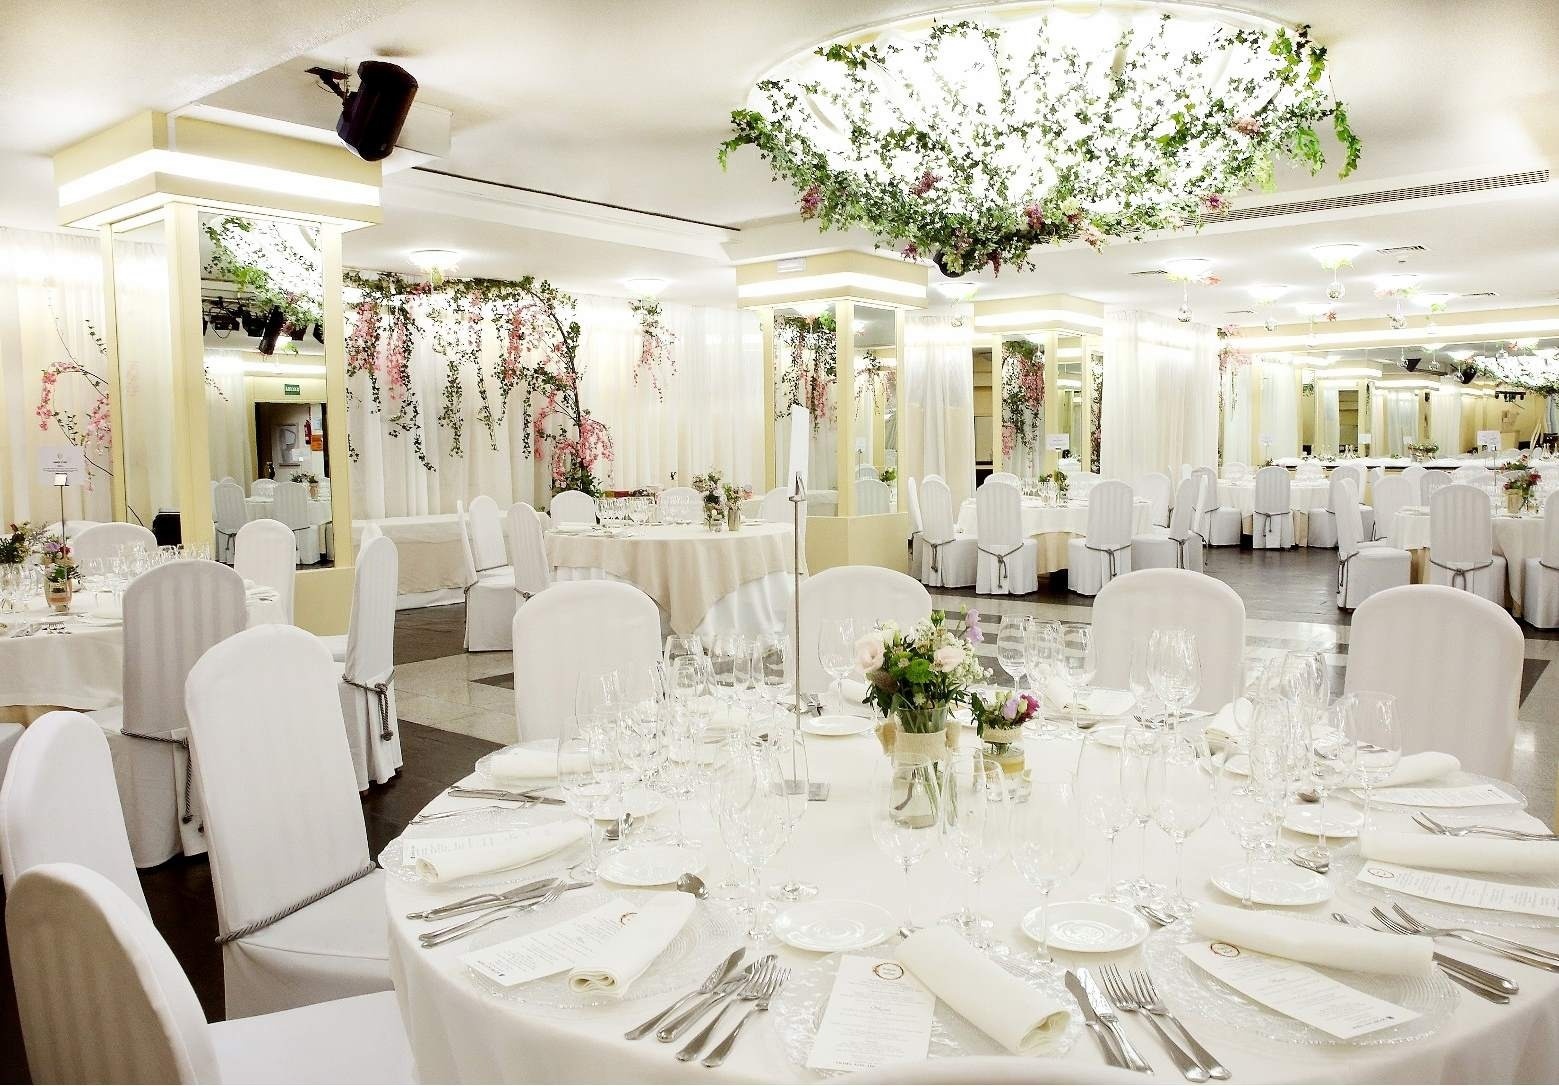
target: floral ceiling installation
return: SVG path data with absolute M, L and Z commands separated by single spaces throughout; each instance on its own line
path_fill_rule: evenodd
M 654 298 L 644 297 L 631 302 L 631 308 L 638 322 L 641 342 L 640 353 L 633 370 L 633 379 L 636 385 L 642 376 L 648 381 L 657 398 L 663 401 L 665 384 L 668 377 L 676 373 L 675 345 L 677 337 L 663 322 L 661 306 Z
M 863 228 L 910 258 L 931 258 L 946 275 L 1033 265 L 1033 247 L 1078 239 L 1096 246 L 1110 240 L 1193 226 L 1226 210 L 1237 192 L 1272 188 L 1275 165 L 1286 161 L 1317 173 L 1327 161 L 1320 132 L 1329 128 L 1341 146 L 1341 177 L 1354 170 L 1362 147 L 1328 78 L 1327 48 L 1311 40 L 1307 26 L 1287 27 L 1230 11 L 1104 1 L 1093 14 L 994 7 L 956 21 L 914 20 L 831 43 L 792 60 L 755 86 L 746 107 L 732 113 L 733 134 L 719 149 L 722 164 L 732 151 L 751 145 L 799 195 L 801 214 L 830 229 Z
M 776 315 L 774 321 L 775 355 L 784 364 L 778 375 L 778 386 L 775 404 L 777 420 L 788 417 L 792 405 L 798 404 L 806 408 L 810 415 L 812 428 L 815 433 L 831 411 L 830 393 L 837 375 L 837 340 L 835 319 L 830 311 L 815 317 L 783 314 Z
M 1475 367 L 1478 374 L 1498 382 L 1504 386 L 1525 392 L 1549 396 L 1559 395 L 1559 349 L 1551 347 L 1539 349 L 1512 342 L 1502 344 L 1493 355 L 1481 355 L 1468 360 L 1467 366 Z
M 221 216 L 207 220 L 202 227 L 212 249 L 206 267 L 208 275 L 233 282 L 242 300 L 251 301 L 259 311 L 281 310 L 287 325 L 304 330 L 320 322 L 322 313 L 323 262 L 311 231 L 295 224 L 266 220 L 253 220 L 237 216 Z

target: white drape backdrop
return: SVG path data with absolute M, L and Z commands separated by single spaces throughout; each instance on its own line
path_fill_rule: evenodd
M 212 479 L 217 480 L 230 477 L 239 482 L 247 494 L 255 477 L 257 459 L 249 438 L 252 422 L 246 391 L 244 374 L 241 367 L 214 365 L 208 360 L 206 367 L 206 396 Z
M 1340 419 L 1339 386 L 1334 383 L 1317 381 L 1317 402 L 1319 406 L 1319 414 L 1313 451 L 1318 455 L 1334 455 L 1339 451 L 1340 435 Z
M 1259 450 L 1253 462 L 1262 463 L 1268 458 L 1275 459 L 1298 455 L 1300 444 L 1299 415 L 1299 388 L 1294 368 L 1287 362 L 1261 360 L 1255 363 L 1252 368 L 1258 370 L 1261 390 L 1260 436 L 1266 436 L 1270 440 L 1263 450 Z
M 1105 317 L 1105 382 L 1101 441 L 1102 474 L 1110 478 L 1130 479 L 1147 472 L 1158 472 L 1187 463 L 1202 467 L 1216 464 L 1218 433 L 1218 381 L 1216 336 L 1212 325 L 1179 323 L 1133 310 L 1110 310 Z
M 1383 392 L 1386 439 L 1384 455 L 1394 457 L 1405 455 L 1404 443 L 1418 439 L 1419 409 L 1418 393 L 1406 391 Z
M 1459 392 L 1445 388 L 1431 392 L 1430 417 L 1430 441 L 1439 446 L 1438 453 L 1442 456 L 1451 456 L 1461 452 L 1462 397 Z
M 1223 432 L 1223 463 L 1252 465 L 1254 461 L 1251 445 L 1251 406 L 1253 402 L 1252 389 L 1254 365 L 1236 367 L 1228 375 L 1228 386 L 1225 390 L 1225 412 Z
M 974 493 L 974 459 L 972 314 L 925 313 L 906 318 L 904 330 L 905 341 L 901 377 L 905 382 L 905 420 L 900 432 L 902 469 L 917 480 L 929 474 L 942 475 L 950 489 L 955 509 Z

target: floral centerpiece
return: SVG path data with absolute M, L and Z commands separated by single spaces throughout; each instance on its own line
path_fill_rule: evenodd
M 0 566 L 17 566 L 26 562 L 43 536 L 43 529 L 32 526 L 29 522 L 11 523 L 6 533 L 0 534 Z
M 1405 443 L 1404 447 L 1414 461 L 1425 461 L 1435 456 L 1439 449 L 1438 444 L 1431 442 L 1418 442 L 1414 441 Z
M 1517 513 L 1525 509 L 1536 510 L 1536 489 L 1541 479 L 1541 475 L 1532 469 L 1530 461 L 1524 457 L 1512 463 L 1505 473 L 1504 489 L 1506 493 L 1507 507 L 1511 513 Z
M 312 500 L 319 496 L 320 479 L 313 473 L 299 471 L 292 474 L 291 482 L 307 484 L 309 496 Z
M 752 497 L 753 492 L 750 486 L 738 486 L 727 483 L 722 485 L 722 489 L 727 526 L 730 531 L 737 531 L 741 525 L 741 503 Z
M 885 484 L 892 485 L 897 481 L 898 475 L 896 468 L 890 466 L 883 468 L 879 474 L 879 480 Z
M 943 611 L 933 611 L 930 616 L 905 629 L 892 622 L 881 623 L 856 642 L 856 663 L 869 684 L 865 702 L 874 705 L 885 719 L 876 732 L 886 751 L 899 755 L 936 757 L 956 744 L 956 733 L 947 729 L 949 708 L 969 699 L 968 687 L 987 678 L 987 671 L 979 664 L 974 646 L 981 638 L 977 615 L 967 611 L 962 621 L 950 621 Z
M 1038 715 L 1041 703 L 1033 694 L 1009 690 L 998 690 L 989 695 L 989 701 L 972 691 L 970 698 L 971 715 L 981 740 L 986 743 L 988 752 L 1009 776 L 1022 773 L 1025 762 L 1021 741 L 1023 726 Z
M 725 491 L 721 473 L 716 469 L 699 475 L 695 475 L 691 481 L 692 488 L 702 496 L 702 504 L 705 527 L 712 531 L 722 530 L 726 525 Z
M 68 610 L 72 596 L 77 569 L 69 544 L 59 539 L 49 538 L 43 541 L 40 548 L 45 578 L 45 599 L 56 612 L 62 613 Z

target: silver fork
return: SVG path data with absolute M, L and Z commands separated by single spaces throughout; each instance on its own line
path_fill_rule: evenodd
M 688 1002 L 701 996 L 709 996 L 725 977 L 729 971 L 739 964 L 740 958 L 729 956 L 715 966 L 711 972 L 697 989 L 683 996 L 664 1010 L 634 1029 L 625 1032 L 624 1037 L 628 1040 L 636 1040 L 644 1036 L 660 1024 L 662 1020 L 675 1013 Z M 744 949 L 739 953 L 745 953 Z
M 408 825 L 418 825 L 482 811 L 511 811 L 525 809 L 536 804 L 532 801 L 524 801 L 515 806 L 502 806 L 494 804 L 483 805 L 459 810 L 453 810 L 429 814 L 420 814 L 414 817 L 409 821 Z
M 1154 1017 L 1142 1011 L 1133 992 L 1114 965 L 1103 965 L 1099 971 L 1107 996 L 1117 1009 L 1131 1015 L 1141 1014 L 1157 1034 L 1165 1050 L 1185 1079 L 1195 1083 L 1206 1083 L 1209 1079 L 1208 1071 L 1204 1068 L 1174 1041 Z
M 720 984 L 715 991 L 698 1002 L 692 1007 L 658 1028 L 655 1035 L 658 1041 L 665 1043 L 673 1042 L 689 1029 L 712 1007 L 731 997 L 743 987 L 758 970 L 773 962 L 775 956 L 770 954 L 751 962 L 741 971 Z
M 469 920 L 421 935 L 418 940 L 424 949 L 432 948 L 472 933 L 504 917 L 522 912 L 536 911 L 549 905 L 558 899 L 566 888 L 561 885 L 555 887 L 540 899 L 498 906 Z
M 1150 1014 L 1166 1018 L 1184 1037 L 1193 1056 L 1213 1080 L 1227 1080 L 1231 1073 L 1207 1050 L 1197 1040 L 1180 1020 L 1161 1002 L 1150 974 L 1144 970 L 1135 970 L 1132 974 L 1137 1001 L 1142 1008 Z
M 1442 823 L 1426 813 L 1421 811 L 1411 816 L 1418 825 L 1434 834 L 1454 837 L 1485 836 L 1525 841 L 1559 841 L 1559 834 L 1518 830 L 1505 827 L 1476 825 L 1454 826 Z
M 737 1002 L 757 1000 L 777 968 L 775 960 L 771 957 L 764 960 L 749 977 L 745 985 L 736 993 L 733 1000 L 720 1008 L 712 1020 L 675 1054 L 679 1061 L 688 1062 L 698 1057 L 718 1026 L 726 1011 Z
M 1519 985 L 1509 979 L 1458 959 L 1447 956 L 1435 951 L 1432 956 L 1434 963 L 1450 978 L 1476 994 L 1492 1002 L 1509 1003 L 1511 996 L 1519 993 Z M 1365 930 L 1381 931 L 1357 919 L 1341 912 L 1334 912 L 1330 915 L 1338 923 Z
M 787 980 L 790 973 L 790 969 L 776 969 L 771 974 L 766 985 L 760 993 L 755 1005 L 740 1019 L 727 1037 L 703 1059 L 702 1066 L 708 1069 L 719 1067 L 729 1054 L 739 1034 L 746 1022 L 756 1014 L 766 1012 L 769 1008 L 770 1002 Z
M 1559 962 L 1547 956 L 1547 952 L 1472 929 L 1429 928 L 1396 906 L 1392 908 L 1400 915 L 1400 920 L 1393 918 L 1377 907 L 1371 909 L 1372 915 L 1390 930 L 1403 934 L 1456 938 L 1520 963 L 1553 972 L 1559 972 Z

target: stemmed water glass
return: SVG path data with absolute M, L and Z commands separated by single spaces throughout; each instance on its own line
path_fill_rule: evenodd
M 1192 740 L 1172 734 L 1165 737 L 1163 751 L 1150 769 L 1150 788 L 1159 796 L 1153 812 L 1154 822 L 1169 836 L 1175 847 L 1175 881 L 1173 893 L 1166 904 L 1172 914 L 1182 917 L 1189 916 L 1195 905 L 1185 897 L 1183 883 L 1183 850 L 1186 839 L 1208 820 L 1215 805 L 1216 790 L 1210 763 L 1200 756 L 1200 746 Z
M 1304 846 L 1295 851 L 1298 857 L 1320 867 L 1330 862 L 1331 854 L 1327 840 L 1327 799 L 1329 794 L 1348 780 L 1353 772 L 1357 751 L 1346 727 L 1346 707 L 1332 706 L 1319 715 L 1307 730 L 1305 747 L 1307 776 L 1318 800 L 1319 825 L 1316 844 Z
M 575 716 L 566 722 L 557 744 L 559 787 L 570 810 L 586 820 L 588 857 L 570 870 L 594 879 L 597 871 L 596 823 L 599 818 L 608 817 L 621 805 L 622 778 L 612 745 L 612 733 L 597 722 Z
M 1021 689 L 1027 666 L 1027 658 L 1025 645 L 1029 620 L 1019 615 L 1004 615 L 1002 619 L 997 638 L 997 655 L 998 661 L 1011 678 L 1015 689 Z
M 751 681 L 751 651 L 744 637 L 736 633 L 726 633 L 716 637 L 713 644 L 712 663 L 715 681 L 729 703 L 734 706 L 740 702 Z
M 1394 695 L 1371 691 L 1355 691 L 1339 699 L 1345 731 L 1354 744 L 1356 775 L 1364 786 L 1365 798 L 1363 823 L 1360 833 L 1361 837 L 1372 828 L 1372 800 L 1374 788 L 1391 776 L 1402 756 L 1402 743 Z
M 1152 683 L 1149 648 L 1151 632 L 1134 637 L 1132 646 L 1128 677 L 1128 685 L 1134 701 L 1134 718 L 1137 722 L 1154 727 L 1161 722 L 1164 706 L 1157 696 Z
M 1252 776 L 1240 773 L 1232 764 L 1235 756 L 1225 753 L 1215 757 L 1211 763 L 1216 774 L 1217 805 L 1221 821 L 1244 850 L 1243 875 L 1240 881 L 1242 907 L 1254 908 L 1252 899 L 1256 854 L 1280 824 L 1280 808 L 1276 808 L 1261 791 Z
M 1055 886 L 1075 873 L 1083 857 L 1077 800 L 1072 779 L 1064 776 L 1034 779 L 1028 801 L 1018 806 L 1014 816 L 1012 859 L 1020 875 L 1041 894 L 1041 903 L 1038 909 L 1039 948 L 1033 957 L 1040 962 L 1050 962 L 1048 912 L 1049 897 Z
M 981 950 L 993 946 L 986 934 L 993 922 L 980 914 L 980 886 L 986 874 L 1008 853 L 1011 827 L 1010 798 L 1000 763 L 976 751 L 956 753 L 946 762 L 941 824 L 943 851 L 948 862 L 969 880 L 965 908 L 943 919 L 959 929 L 972 944 Z
M 1079 623 L 1067 623 L 1062 625 L 1061 654 L 1062 673 L 1068 689 L 1068 699 L 1074 731 L 1079 727 L 1079 712 L 1096 670 L 1096 664 L 1091 625 Z
M 783 780 L 783 786 L 794 801 L 787 807 L 792 835 L 809 808 L 810 779 L 805 737 L 793 725 L 793 721 L 787 716 L 776 716 L 769 721 L 768 745 L 777 759 Z M 791 878 L 775 887 L 770 896 L 778 900 L 797 901 L 812 897 L 818 893 L 818 887 L 814 884 Z
M 1153 631 L 1148 640 L 1149 679 L 1155 693 L 1169 710 L 1171 727 L 1177 734 L 1181 732 L 1184 710 L 1195 698 L 1201 689 L 1201 664 L 1195 637 L 1188 629 L 1173 627 Z
M 940 786 L 941 763 L 924 757 L 904 756 L 887 759 L 873 774 L 869 810 L 872 836 L 879 849 L 898 864 L 904 873 L 907 915 L 901 934 L 917 931 L 914 906 L 915 896 L 911 873 L 912 867 L 926 856 L 939 839 L 942 801 Z
M 1039 737 L 1048 738 L 1056 734 L 1051 712 L 1046 706 L 1045 688 L 1054 680 L 1061 680 L 1062 632 L 1061 624 L 1053 620 L 1033 621 L 1025 628 L 1024 645 L 1025 659 L 1023 668 L 1031 684 L 1040 694 L 1041 711 L 1036 732 Z
M 791 674 L 789 642 L 783 631 L 774 631 L 754 637 L 751 642 L 752 648 L 751 664 L 752 684 L 762 697 L 776 707 L 782 703 L 789 688 Z
M 1130 819 L 1137 827 L 1138 851 L 1138 876 L 1121 887 L 1122 892 L 1140 902 L 1157 901 L 1163 896 L 1163 888 L 1147 878 L 1146 830 L 1153 818 L 1160 796 L 1158 789 L 1161 778 L 1155 771 L 1155 762 L 1163 757 L 1165 731 L 1131 721 L 1126 724 L 1122 737 L 1119 772 L 1120 794 Z
M 676 661 L 684 657 L 704 657 L 704 646 L 702 640 L 698 634 L 681 635 L 673 634 L 664 639 L 663 660 L 669 672 L 674 666 Z
M 822 668 L 832 679 L 841 712 L 847 712 L 847 707 L 841 683 L 850 673 L 854 665 L 856 633 L 854 621 L 849 618 L 824 619 L 820 626 L 818 647 L 819 663 Z
M 1107 840 L 1105 890 L 1092 896 L 1092 900 L 1107 903 L 1129 902 L 1131 898 L 1131 885 L 1127 882 L 1116 883 L 1116 845 L 1119 835 L 1133 819 L 1122 786 L 1121 775 L 1113 765 L 1089 779 L 1096 782 L 1082 790 L 1084 819 L 1090 827 L 1099 831 Z M 1115 754 L 1101 747 L 1094 748 L 1103 751 L 1113 760 Z M 1079 782 L 1084 778 L 1081 769 L 1078 774 Z
M 749 870 L 747 890 L 751 919 L 747 936 L 755 943 L 762 943 L 771 935 L 764 902 L 763 868 L 787 842 L 793 824 L 790 808 L 794 802 L 806 803 L 806 796 L 796 797 L 789 795 L 777 755 L 769 744 L 738 736 L 721 745 L 712 782 L 712 799 L 719 831 L 734 859 Z

